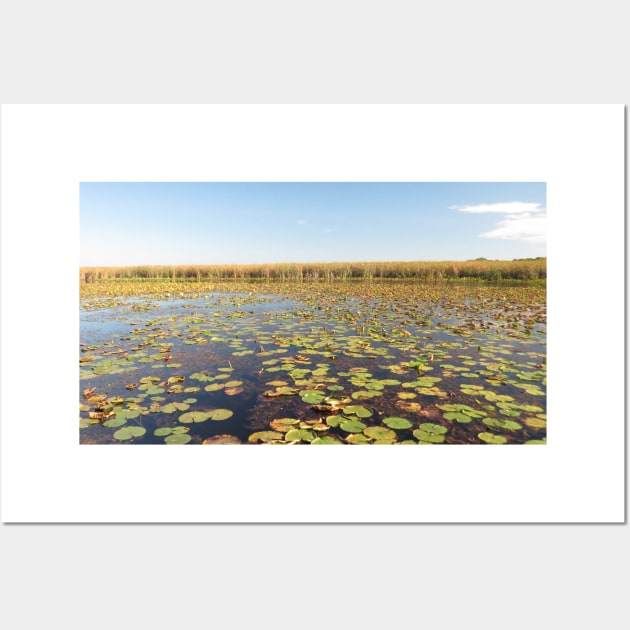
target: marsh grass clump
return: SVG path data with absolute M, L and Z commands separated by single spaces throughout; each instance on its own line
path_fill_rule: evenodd
M 201 265 L 105 267 L 85 267 L 80 270 L 80 281 L 89 284 L 105 280 L 126 280 L 139 283 L 149 280 L 158 280 L 174 282 L 197 283 L 212 281 L 303 282 L 326 282 L 378 280 L 417 280 L 421 281 L 468 280 L 496 281 L 507 280 L 542 280 L 546 278 L 546 258 L 507 260 L 429 261 L 399 262 L 356 262 L 251 264 L 233 265 Z

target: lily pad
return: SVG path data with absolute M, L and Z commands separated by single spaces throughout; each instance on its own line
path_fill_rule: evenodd
M 185 444 L 191 441 L 193 439 L 190 435 L 182 433 L 173 433 L 165 438 L 165 444 Z
M 348 406 L 343 409 L 344 414 L 355 415 L 360 418 L 367 418 L 373 415 L 372 411 L 362 406 L 358 405 L 351 405 L 353 406 Z
M 204 387 L 204 390 L 208 392 L 218 391 L 225 388 L 225 385 L 221 383 L 211 383 L 211 384 Z
M 396 432 L 388 428 L 379 426 L 371 426 L 364 429 L 363 433 L 367 436 L 375 440 L 384 441 L 395 441 L 397 437 Z
M 462 423 L 470 423 L 473 419 L 471 416 L 467 415 L 462 412 L 447 412 L 443 414 L 444 419 L 450 421 L 456 421 Z
M 547 423 L 546 424 L 546 420 L 539 418 L 526 418 L 523 420 L 526 425 L 533 428 L 545 428 Z
M 413 434 L 420 442 L 442 443 L 448 430 L 446 427 L 433 423 L 422 423 L 418 429 L 414 430 Z
M 361 422 L 357 420 L 351 419 L 344 419 L 339 425 L 341 429 L 349 433 L 361 433 L 367 426 Z
M 324 400 L 325 396 L 324 394 L 318 391 L 310 390 L 306 390 L 302 392 L 301 391 L 300 396 L 303 402 L 310 404 L 320 404 Z
M 342 421 L 346 420 L 347 419 L 342 416 L 336 415 L 331 415 L 326 418 L 326 424 L 330 427 L 337 428 Z
M 209 412 L 208 413 L 209 418 L 215 421 L 222 421 L 227 419 L 233 416 L 233 411 L 226 409 L 216 409 Z
M 253 443 L 262 442 L 266 443 L 268 442 L 279 441 L 284 439 L 284 434 L 274 431 L 262 431 L 251 434 L 248 438 L 248 442 Z
M 124 425 L 127 421 L 125 417 L 116 417 L 109 419 L 103 423 L 103 425 L 109 428 L 119 427 L 120 426 Z
M 130 440 L 134 438 L 143 436 L 146 432 L 146 429 L 144 427 L 136 426 L 125 426 L 120 429 L 113 434 L 113 437 L 118 440 L 123 441 Z
M 189 409 L 190 405 L 185 403 L 170 403 L 163 406 L 159 409 L 164 413 L 173 413 L 177 411 L 185 411 Z
M 336 438 L 332 436 L 321 436 L 323 437 L 318 437 L 314 439 L 311 443 L 312 445 L 325 444 L 341 444 L 341 442 Z
M 398 398 L 405 400 L 417 398 L 417 394 L 412 392 L 400 392 L 398 393 L 397 394 Z
M 501 435 L 497 435 L 492 433 L 486 432 L 482 432 L 478 434 L 478 438 L 484 442 L 488 444 L 503 444 L 507 443 L 507 438 Z
M 523 428 L 521 424 L 517 422 L 500 418 L 485 418 L 481 421 L 488 426 L 493 428 L 497 428 L 504 429 L 510 431 L 517 431 Z
M 126 419 L 133 419 L 140 416 L 140 411 L 136 409 L 117 409 L 115 413 L 116 413 L 116 418 L 128 420 Z
M 291 429 L 286 433 L 285 438 L 286 441 L 301 441 L 310 442 L 315 439 L 315 435 L 312 431 L 304 429 Z
M 366 444 L 370 443 L 370 439 L 366 436 L 361 433 L 354 433 L 346 436 L 346 442 L 352 444 Z
M 299 420 L 292 418 L 281 418 L 273 420 L 269 423 L 273 430 L 285 432 L 291 429 L 290 428 L 299 423 Z
M 388 417 L 383 420 L 383 424 L 392 429 L 397 429 L 401 430 L 411 428 L 414 424 L 406 418 L 394 417 Z
M 179 417 L 179 421 L 183 423 L 198 423 L 207 421 L 210 417 L 210 412 L 198 411 L 193 411 L 185 413 Z

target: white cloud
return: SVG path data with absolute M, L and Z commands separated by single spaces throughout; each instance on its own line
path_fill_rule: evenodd
M 474 213 L 489 213 L 512 214 L 518 214 L 526 212 L 539 212 L 545 210 L 541 208 L 539 203 L 534 203 L 513 201 L 511 202 L 489 204 L 482 204 L 470 206 L 452 206 L 449 208 L 463 212 Z
M 503 220 L 499 222 L 497 227 L 493 230 L 479 234 L 484 238 L 494 238 L 506 240 L 517 240 L 535 243 L 545 243 L 546 239 L 546 216 L 532 216 L 527 213 L 523 216 L 515 215 L 509 215 Z
M 471 213 L 496 213 L 503 214 L 504 218 L 498 223 L 495 229 L 483 233 L 478 236 L 485 238 L 523 241 L 533 243 L 546 243 L 546 210 L 538 203 L 512 201 L 508 202 L 491 204 L 483 204 L 471 206 L 451 206 L 450 209 Z
M 309 221 L 302 219 L 304 220 L 299 220 L 295 222 L 299 225 L 303 225 L 307 223 Z

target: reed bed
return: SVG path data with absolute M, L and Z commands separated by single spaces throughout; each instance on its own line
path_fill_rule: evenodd
M 465 261 L 371 262 L 246 264 L 236 265 L 170 265 L 111 267 L 84 267 L 80 269 L 80 281 L 88 283 L 102 280 L 117 279 L 139 280 L 150 279 L 197 281 L 239 280 L 244 281 L 286 281 L 290 282 L 317 281 L 329 282 L 355 280 L 393 280 L 397 279 L 427 281 L 458 279 L 476 279 L 489 281 L 508 280 L 546 280 L 546 258 L 503 261 L 481 259 Z

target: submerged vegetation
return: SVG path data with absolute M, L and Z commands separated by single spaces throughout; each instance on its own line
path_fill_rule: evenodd
M 546 300 L 543 259 L 505 262 L 421 263 L 342 264 L 211 267 L 90 268 L 81 270 L 80 437 L 81 443 L 240 444 L 540 444 L 546 441 Z M 498 273 L 514 282 L 461 282 L 461 278 L 487 279 L 481 273 Z M 458 265 L 451 276 L 444 275 L 451 265 Z M 442 278 L 449 282 L 422 282 Z

